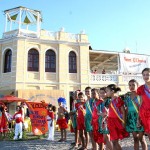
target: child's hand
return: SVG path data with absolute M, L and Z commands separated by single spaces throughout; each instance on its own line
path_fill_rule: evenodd
M 76 115 L 78 118 L 78 113 L 76 111 Z
M 102 113 L 99 113 L 98 111 L 97 115 L 101 116 Z
M 136 125 L 138 129 L 139 128 L 141 127 L 141 121 L 138 117 Z
M 104 117 L 108 116 L 105 114 L 107 113 L 102 113 L 98 112 L 97 115 Z
M 86 115 L 86 111 L 84 109 L 83 111 L 83 115 L 85 116 Z
M 86 113 L 85 109 L 82 107 L 80 107 L 80 109 L 83 113 L 84 116 Z
M 73 114 L 73 112 L 69 112 L 69 115 L 72 116 Z
M 103 112 L 103 117 L 109 116 L 108 115 L 108 113 L 107 112 Z
M 7 122 L 11 123 L 13 122 L 13 119 L 12 119 Z
M 125 129 L 126 127 L 126 123 L 124 123 L 126 122 L 122 123 L 122 125 Z

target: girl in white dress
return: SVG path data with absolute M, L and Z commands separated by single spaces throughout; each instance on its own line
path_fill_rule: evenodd
M 54 139 L 54 112 L 56 111 L 56 107 L 51 104 L 48 105 L 47 115 L 48 129 L 48 136 L 47 140 L 53 141 Z

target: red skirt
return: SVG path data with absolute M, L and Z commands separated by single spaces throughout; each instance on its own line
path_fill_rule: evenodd
M 117 140 L 122 139 L 128 137 L 129 137 L 129 133 L 127 132 L 123 126 L 121 120 L 120 122 L 119 118 L 108 118 L 108 119 L 107 123 L 110 134 L 110 140 Z
M 77 118 L 77 129 L 80 130 L 85 130 L 85 123 L 84 118 Z
M 150 134 L 150 109 L 140 109 L 140 113 L 139 111 L 140 115 L 140 118 L 142 122 L 143 128 L 144 126 L 144 131 L 149 134 Z
M 67 129 L 68 127 L 68 126 L 67 122 L 65 118 L 61 118 L 57 120 L 56 124 L 58 124 L 60 129 Z
M 104 143 L 103 136 L 103 134 L 102 134 L 98 131 L 99 129 L 98 119 L 93 119 L 92 121 L 93 133 L 93 137 L 95 142 L 99 144 L 102 143 Z

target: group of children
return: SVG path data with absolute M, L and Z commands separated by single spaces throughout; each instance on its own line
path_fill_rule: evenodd
M 128 82 L 130 92 L 126 93 L 123 97 L 119 97 L 118 92 L 122 90 L 114 84 L 111 84 L 106 87 L 103 87 L 99 89 L 91 89 L 91 87 L 85 87 L 85 94 L 79 90 L 74 92 L 74 99 L 72 105 L 72 110 L 68 113 L 66 105 L 66 100 L 61 97 L 58 99 L 58 103 L 59 107 L 57 113 L 57 120 L 56 122 L 59 126 L 61 133 L 61 137 L 59 142 L 63 142 L 67 140 L 67 135 L 66 130 L 68 127 L 68 122 L 69 116 L 71 121 L 73 130 L 75 134 L 75 148 L 78 148 L 79 144 L 82 146 L 78 149 L 85 150 L 88 148 L 89 140 L 91 140 L 93 150 L 104 150 L 104 144 L 107 150 L 120 150 L 122 149 L 118 141 L 128 137 L 131 132 L 134 140 L 134 149 L 137 150 L 139 149 L 139 144 L 140 142 L 143 150 L 147 150 L 147 144 L 145 140 L 145 133 L 150 140 L 150 68 L 145 68 L 142 72 L 142 74 L 145 84 L 139 87 L 138 82 L 133 79 Z M 47 108 L 47 117 L 48 127 L 49 131 L 47 140 L 54 141 L 54 123 L 56 107 L 50 104 L 49 104 Z M 14 140 L 22 137 L 22 122 L 23 124 L 22 115 L 22 106 L 17 106 L 17 111 L 11 119 L 16 121 L 15 129 L 15 133 Z M 2 119 L 0 127 L 0 132 L 4 134 L 7 130 L 7 126 L 2 122 L 7 122 Z M 1 109 L 2 115 L 5 116 L 3 119 L 8 119 L 6 116 L 6 108 L 4 105 Z
M 99 89 L 92 89 L 89 87 L 85 87 L 85 94 L 79 90 L 74 92 L 74 100 L 72 106 L 72 111 L 70 112 L 70 116 L 75 134 L 75 147 L 78 148 L 78 144 L 82 144 L 81 150 L 86 150 L 89 142 L 89 136 L 92 144 L 92 149 L 95 150 L 99 149 L 104 150 L 104 144 L 107 150 L 120 150 L 122 149 L 118 141 L 128 137 L 131 132 L 134 140 L 134 149 L 137 150 L 139 149 L 139 144 L 140 142 L 143 150 L 147 150 L 147 144 L 145 140 L 145 134 L 150 138 L 150 68 L 145 68 L 142 72 L 142 74 L 145 84 L 139 87 L 138 83 L 135 79 L 130 80 L 128 84 L 130 91 L 123 96 L 118 96 L 118 91 L 122 90 L 114 84 L 111 84 L 106 87 L 103 87 Z

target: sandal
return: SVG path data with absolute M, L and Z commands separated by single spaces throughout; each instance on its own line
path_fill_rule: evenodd
M 58 140 L 58 142 L 63 142 L 63 139 L 59 139 L 61 140 Z
M 66 138 L 65 140 L 64 138 L 63 142 L 67 142 Z
M 74 147 L 74 148 L 78 148 L 78 147 L 77 143 Z

